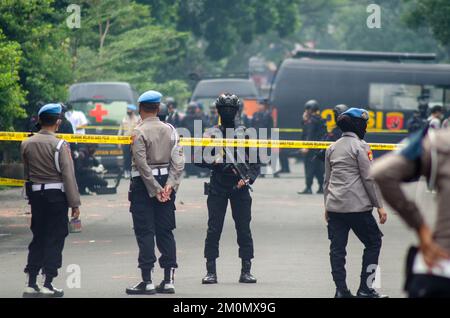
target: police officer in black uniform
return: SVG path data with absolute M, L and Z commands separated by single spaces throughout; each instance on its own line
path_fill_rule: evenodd
M 220 154 L 215 154 L 222 160 L 214 161 L 214 163 L 203 163 L 199 166 L 208 168 L 212 170 L 209 186 L 205 187 L 205 191 L 208 196 L 207 202 L 208 210 L 208 227 L 204 253 L 206 260 L 207 275 L 202 280 L 202 284 L 217 284 L 216 260 L 219 256 L 219 242 L 222 231 L 228 203 L 230 202 L 232 211 L 232 215 L 236 225 L 237 237 L 239 248 L 239 256 L 242 260 L 242 268 L 239 283 L 256 283 L 256 279 L 251 275 L 251 261 L 254 255 L 253 241 L 250 228 L 251 216 L 251 207 L 252 199 L 249 192 L 249 185 L 254 183 L 260 172 L 260 165 L 257 163 L 248 163 L 248 150 L 247 148 L 245 161 L 247 162 L 248 169 L 245 181 L 239 176 L 235 169 L 228 164 L 231 150 L 228 153 L 228 161 L 227 159 L 227 150 Z M 241 103 L 239 99 L 236 95 L 228 94 L 223 94 L 216 100 L 216 106 L 222 123 L 205 134 L 208 138 L 211 131 L 218 130 L 218 135 L 226 137 L 226 129 L 240 129 L 245 133 L 245 127 L 236 128 L 235 119 L 240 107 Z M 233 156 L 237 156 L 237 149 L 233 149 Z
M 317 157 L 321 150 L 302 149 L 305 156 L 304 160 L 305 168 L 306 187 L 304 191 L 297 193 L 302 194 L 312 194 L 312 186 L 314 178 L 317 178 L 319 185 L 318 195 L 323 193 L 324 171 L 324 163 Z M 304 140 L 309 141 L 322 141 L 327 132 L 325 121 L 320 114 L 320 108 L 318 102 L 313 100 L 306 103 L 305 107 L 311 107 L 311 115 L 308 121 L 304 125 Z
M 329 142 L 334 142 L 341 138 L 343 133 L 341 129 L 336 125 L 332 130 L 331 132 L 327 133 L 324 139 L 324 141 Z M 349 109 L 348 105 L 342 104 L 339 105 L 335 106 L 333 110 L 335 121 L 337 124 L 337 120 L 339 116 Z M 325 161 L 325 157 L 326 149 L 322 149 L 317 155 L 317 158 L 321 160 L 321 161 Z

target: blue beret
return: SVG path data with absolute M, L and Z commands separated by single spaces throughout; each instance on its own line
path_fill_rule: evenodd
M 156 91 L 151 90 L 144 93 L 139 97 L 138 101 L 139 103 L 143 102 L 152 103 L 160 103 L 162 98 L 162 94 Z
M 60 115 L 62 111 L 62 107 L 61 104 L 47 104 L 40 108 L 40 109 L 38 113 L 38 116 L 45 114 Z
M 369 115 L 368 111 L 364 109 L 354 108 L 350 108 L 350 109 L 346 111 L 341 115 L 347 115 L 354 118 L 359 118 L 363 119 L 367 121 L 369 119 Z
M 136 111 L 137 109 L 138 108 L 134 105 L 132 104 L 128 104 L 130 105 L 127 105 L 127 109 L 132 111 Z

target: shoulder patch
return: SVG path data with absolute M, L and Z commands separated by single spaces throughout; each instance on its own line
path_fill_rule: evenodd
M 368 154 L 369 161 L 373 161 L 373 153 L 371 149 L 369 147 Z

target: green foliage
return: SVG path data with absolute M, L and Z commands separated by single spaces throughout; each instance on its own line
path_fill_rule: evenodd
M 348 4 L 337 14 L 333 18 L 331 22 L 336 30 L 334 37 L 337 48 L 349 50 L 389 51 L 405 52 L 428 52 L 433 51 L 436 46 L 436 42 L 425 29 L 409 30 L 401 18 L 410 7 L 400 1 L 382 0 L 376 1 L 381 8 L 381 28 L 376 28 L 370 29 L 366 25 L 369 14 L 366 10 L 368 5 L 374 2 L 371 0 L 360 0 L 358 1 L 348 1 Z
M 13 130 L 13 123 L 14 119 L 24 117 L 25 113 L 21 106 L 24 102 L 24 93 L 19 84 L 19 75 L 18 73 L 21 56 L 20 46 L 15 42 L 7 41 L 0 29 L 0 131 Z
M 409 26 L 415 29 L 426 26 L 430 28 L 435 38 L 443 45 L 447 47 L 447 52 L 450 52 L 450 2 L 447 0 L 409 0 L 408 3 L 412 4 L 413 8 L 405 14 L 405 19 Z
M 0 4 L 0 28 L 8 40 L 19 44 L 23 56 L 20 60 L 19 76 L 21 86 L 27 93 L 25 106 L 29 114 L 36 112 L 36 104 L 40 101 L 46 102 L 64 100 L 67 94 L 67 84 L 71 82 L 70 56 L 63 26 L 57 23 L 54 18 L 53 0 L 3 0 Z
M 196 36 L 205 40 L 207 45 L 205 53 L 209 57 L 214 60 L 219 60 L 235 53 L 240 43 L 244 43 L 248 44 L 252 42 L 255 35 L 267 33 L 272 30 L 278 31 L 279 36 L 284 37 L 291 34 L 299 28 L 300 24 L 298 5 L 299 0 L 267 0 L 263 1 L 257 0 L 186 0 L 180 2 L 178 6 L 178 12 L 179 16 L 178 25 L 179 29 L 193 32 Z

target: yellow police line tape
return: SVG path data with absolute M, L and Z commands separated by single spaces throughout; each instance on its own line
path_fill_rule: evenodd
M 181 138 L 180 143 L 183 146 L 206 147 L 221 147 L 219 146 L 232 147 L 261 148 L 294 149 L 327 149 L 331 144 L 331 142 L 302 141 L 294 140 L 268 140 L 246 139 L 222 139 L 200 138 Z M 127 136 L 103 135 L 79 135 L 57 134 L 57 137 L 61 138 L 71 143 L 106 144 L 126 145 L 131 143 L 131 137 Z M 15 132 L 0 132 L 0 141 L 23 141 L 32 135 L 31 133 Z M 400 145 L 396 144 L 374 143 L 369 145 L 372 150 L 390 151 L 398 149 Z
M 18 187 L 22 187 L 24 185 L 25 181 L 25 180 L 12 179 L 8 178 L 0 178 L 0 186 Z

